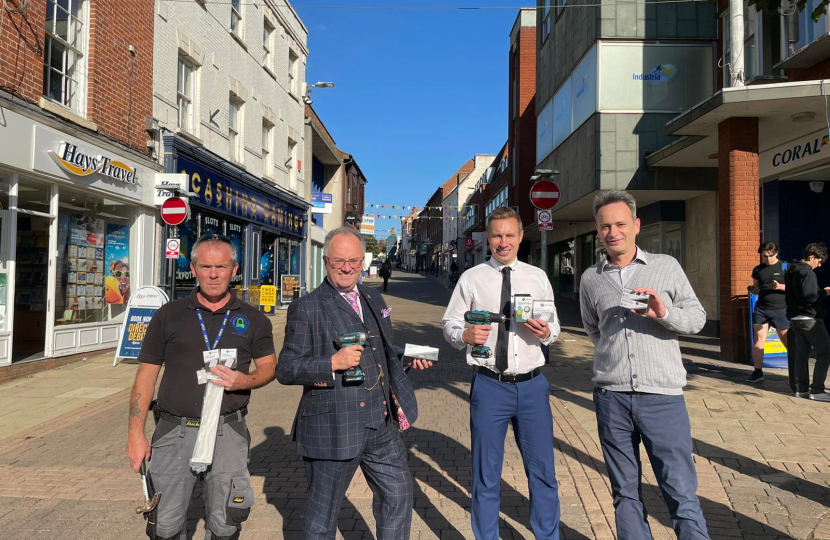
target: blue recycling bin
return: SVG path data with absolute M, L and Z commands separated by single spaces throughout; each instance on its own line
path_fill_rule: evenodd
M 788 369 L 787 358 L 787 351 L 783 344 L 780 340 L 775 329 L 770 326 L 769 333 L 765 342 L 764 349 L 763 367 L 767 368 Z M 750 352 L 752 348 L 754 339 L 753 322 L 753 314 L 755 305 L 758 299 L 758 294 L 749 294 L 749 325 Z M 752 364 L 751 355 L 748 363 Z

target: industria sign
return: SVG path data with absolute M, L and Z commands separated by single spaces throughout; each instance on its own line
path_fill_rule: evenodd
M 129 184 L 137 184 L 137 173 L 135 169 L 122 162 L 105 155 L 94 155 L 85 152 L 75 144 L 62 141 L 57 152 L 49 150 L 49 154 L 62 169 L 74 176 L 85 177 L 96 173 L 111 179 Z

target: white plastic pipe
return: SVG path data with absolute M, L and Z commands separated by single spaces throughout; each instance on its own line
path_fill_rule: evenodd
M 745 86 L 744 75 L 744 5 L 743 0 L 729 0 L 729 19 L 730 53 L 729 64 L 731 87 L 741 87 Z

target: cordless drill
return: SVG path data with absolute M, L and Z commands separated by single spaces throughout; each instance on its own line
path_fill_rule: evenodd
M 505 324 L 509 318 L 501 314 L 485 311 L 467 311 L 464 316 L 466 322 L 473 325 L 478 325 Z M 478 358 L 490 358 L 492 355 L 492 350 L 486 345 L 480 344 L 472 346 L 471 356 Z
M 356 345 L 364 346 L 368 338 L 367 332 L 352 332 L 338 335 L 335 340 L 336 347 L 341 348 Z M 364 371 L 358 366 L 346 369 L 343 375 L 343 382 L 346 384 L 361 384 L 364 380 Z

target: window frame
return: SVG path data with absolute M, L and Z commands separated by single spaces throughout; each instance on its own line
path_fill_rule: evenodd
M 177 107 L 177 128 L 189 133 L 195 134 L 195 86 L 196 66 L 190 62 L 183 56 L 179 54 L 177 66 L 177 97 L 176 101 Z M 187 110 L 185 112 L 189 126 L 183 125 L 182 103 L 185 102 Z M 186 72 L 189 74 L 188 82 L 180 87 L 183 78 L 182 74 Z M 190 95 L 183 91 L 189 91 Z
M 244 163 L 244 145 L 242 139 L 242 134 L 244 122 L 244 102 L 232 93 L 229 98 L 229 119 L 228 123 L 229 145 L 229 157 L 230 161 L 242 164 Z M 236 114 L 232 113 L 236 107 Z
M 229 31 L 235 36 L 240 39 L 243 39 L 244 15 L 244 4 L 242 0 L 230 0 L 231 18 Z
M 274 125 L 263 118 L 262 125 L 262 163 L 263 169 L 262 176 L 268 178 L 273 178 L 274 165 L 273 160 L 273 135 Z
M 276 29 L 266 17 L 263 23 L 263 57 L 262 62 L 263 66 L 270 70 L 273 70 L 274 58 L 274 36 Z
M 66 0 L 68 11 L 59 5 L 58 0 L 46 0 L 46 19 L 44 24 L 43 79 L 42 95 L 49 101 L 54 102 L 80 116 L 86 117 L 87 86 L 88 30 L 89 0 Z M 66 14 L 66 40 L 58 34 L 58 10 Z M 55 67 L 52 60 L 53 49 L 55 45 L 63 49 L 60 70 Z M 52 81 L 55 74 L 61 79 L 60 90 L 60 99 L 55 99 L 51 91 Z M 67 80 L 78 88 L 74 93 L 66 91 Z M 70 57 L 74 57 L 70 74 Z M 50 10 L 52 14 L 52 19 L 48 19 Z M 73 10 L 73 5 L 78 7 Z
M 298 142 L 290 138 L 287 139 L 288 171 L 289 190 L 297 192 L 297 176 L 296 165 Z
M 289 47 L 289 54 L 288 73 L 289 81 L 288 90 L 292 95 L 297 96 L 299 91 L 298 87 L 299 73 L 299 56 Z
M 551 0 L 543 0 L 542 21 L 542 25 L 541 42 L 544 43 L 550 35 L 551 31 Z

